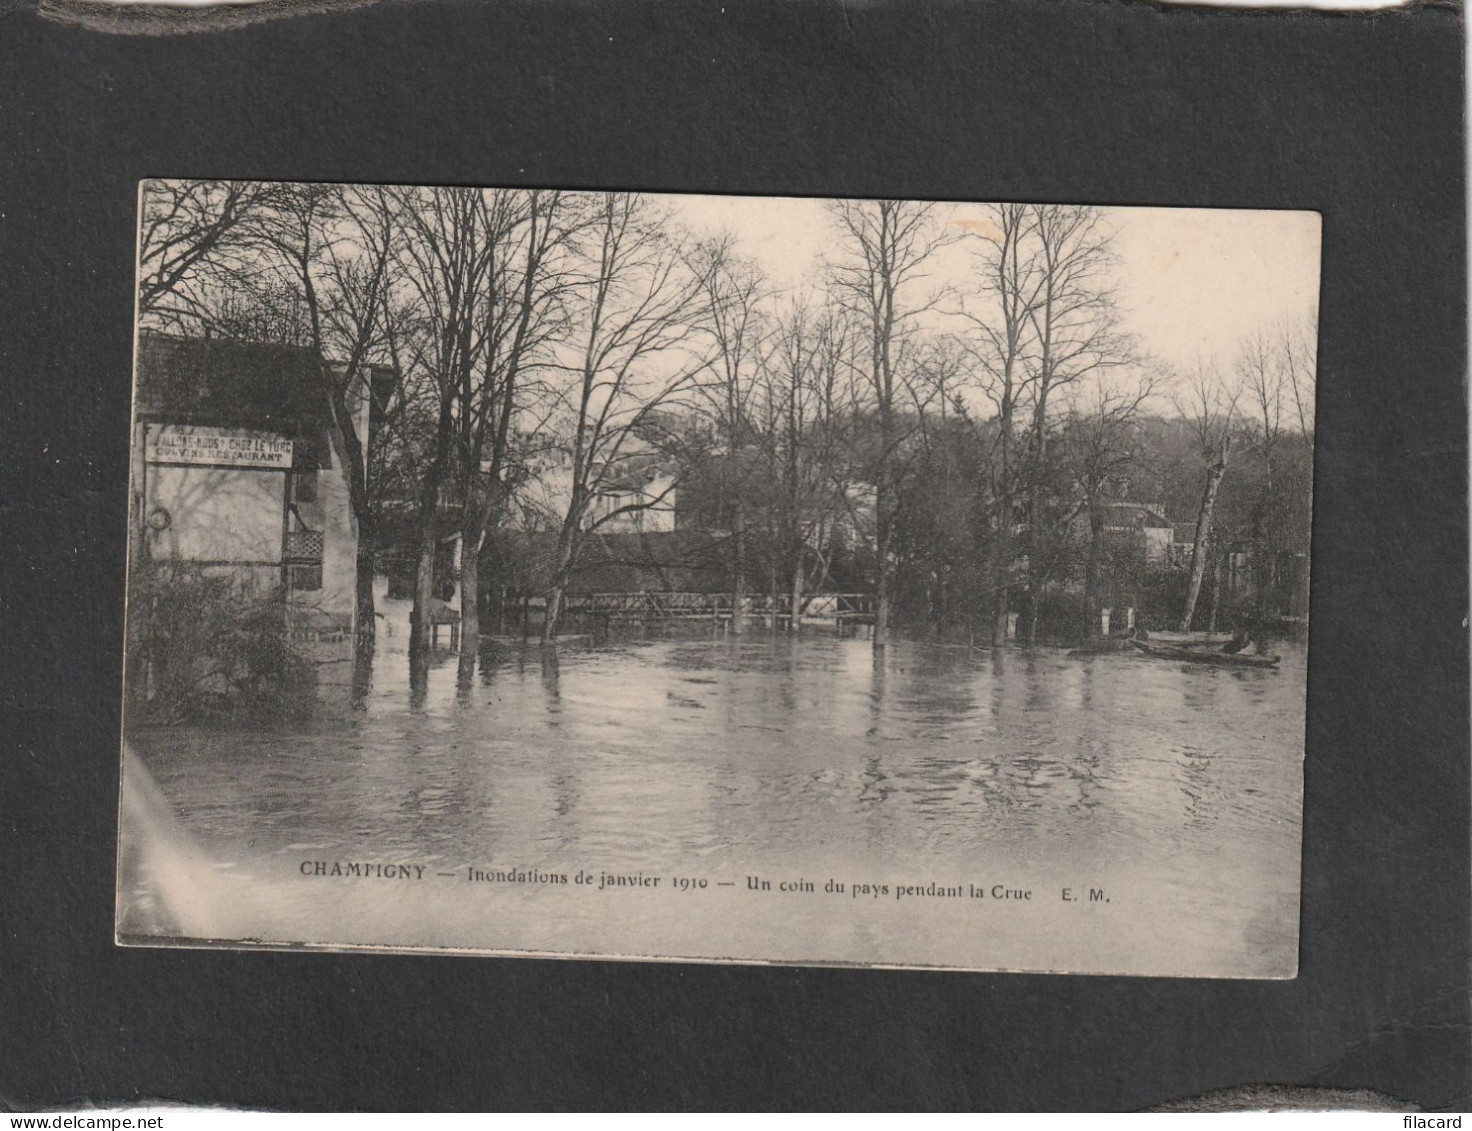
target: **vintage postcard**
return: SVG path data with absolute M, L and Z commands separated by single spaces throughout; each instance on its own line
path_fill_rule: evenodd
M 1308 212 L 163 180 L 141 185 L 117 932 L 123 944 L 367 948 L 490 954 L 1285 979 L 1297 973 L 1320 221 Z

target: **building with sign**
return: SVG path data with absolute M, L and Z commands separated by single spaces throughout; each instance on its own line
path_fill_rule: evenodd
M 136 561 L 187 563 L 211 575 L 229 574 L 248 592 L 283 595 L 295 626 L 320 631 L 353 632 L 357 534 L 340 443 L 335 438 L 330 405 L 314 355 L 306 349 L 281 345 L 180 338 L 145 332 L 140 338 L 136 356 L 133 453 L 133 552 Z M 371 442 L 378 406 L 394 386 L 389 370 L 372 370 L 373 397 L 365 387 L 349 395 L 351 423 L 366 453 Z

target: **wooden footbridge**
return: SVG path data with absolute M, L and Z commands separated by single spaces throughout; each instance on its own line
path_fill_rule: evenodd
M 726 626 L 731 619 L 735 601 L 730 593 L 663 591 L 568 594 L 564 600 L 564 614 L 614 623 L 656 623 L 700 621 Z M 839 629 L 874 624 L 873 597 L 865 593 L 814 593 L 803 598 L 799 611 L 800 625 Z M 793 620 L 791 595 L 749 595 L 743 602 L 743 617 L 750 623 L 788 628 Z

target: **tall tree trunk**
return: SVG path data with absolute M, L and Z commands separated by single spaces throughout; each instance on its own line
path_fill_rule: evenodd
M 355 593 L 354 634 L 357 641 L 371 644 L 376 637 L 376 613 L 374 595 L 374 585 L 376 576 L 373 546 L 371 540 L 362 534 L 363 524 L 359 523 L 360 534 L 356 551 L 355 566 Z
M 548 590 L 545 601 L 544 616 L 540 639 L 543 646 L 555 643 L 563 606 L 565 587 L 562 582 L 555 582 Z
M 994 593 L 991 640 L 994 648 L 1005 646 L 1008 633 L 1011 595 L 1010 586 L 1014 552 L 1011 469 L 1012 427 L 1012 414 L 1009 400 L 1004 400 L 1000 417 L 1001 473 L 994 482 L 997 510 L 997 527 L 994 545 L 993 577 Z M 1010 371 L 1007 384 L 1010 390 Z
M 433 528 L 432 514 L 428 531 L 421 527 L 419 550 L 416 566 L 409 647 L 410 656 L 428 654 L 432 639 L 432 617 L 434 594 L 434 581 L 437 540 Z
M 576 550 L 574 523 L 581 519 L 570 516 L 569 522 L 565 522 L 559 537 L 556 562 L 552 582 L 548 589 L 541 635 L 541 641 L 545 646 L 554 643 L 562 613 L 566 587 Z
M 879 651 L 889 644 L 889 578 L 888 545 L 880 546 L 879 557 L 879 582 L 874 588 L 874 651 Z
M 1213 633 L 1217 630 L 1221 593 L 1221 580 L 1223 555 L 1217 546 L 1213 545 L 1212 558 L 1213 582 L 1211 600 L 1211 610 L 1208 625 L 1208 631 Z
M 421 481 L 418 503 L 419 553 L 416 570 L 409 645 L 410 657 L 427 656 L 432 642 L 432 607 L 438 536 L 438 517 L 441 485 L 446 475 L 452 426 L 453 400 L 442 392 L 436 434 L 434 455 Z
M 355 570 L 355 629 L 353 643 L 352 701 L 355 706 L 363 706 L 371 683 L 371 671 L 375 652 L 376 630 L 376 618 L 374 598 L 375 564 L 371 541 L 362 536 L 362 524 L 356 553 Z
M 480 623 L 479 594 L 479 564 L 481 549 L 480 532 L 476 531 L 462 531 L 460 586 L 460 646 L 458 667 L 462 676 L 473 675 L 479 651 Z
M 991 636 L 993 647 L 1000 647 L 1006 644 L 1010 609 L 1010 578 L 1013 550 L 1010 514 L 1002 512 L 999 516 L 994 549 L 993 580 L 995 585 Z
M 730 630 L 733 635 L 741 635 L 744 631 L 744 609 L 746 594 L 744 527 L 745 523 L 743 502 L 738 498 L 734 510 L 732 526 L 733 554 L 734 562 L 732 592 L 732 610 L 730 624 Z
M 373 661 L 376 646 L 374 637 L 358 637 L 354 643 L 354 659 L 351 680 L 350 702 L 354 709 L 361 710 L 365 708 L 371 690 Z
M 1214 510 L 1218 493 L 1225 471 L 1225 465 L 1217 462 L 1209 468 L 1196 525 L 1187 595 L 1179 627 L 1180 631 L 1190 632 L 1207 562 Z
M 427 690 L 430 656 L 428 651 L 416 652 L 411 651 L 409 655 L 410 694 L 409 702 L 412 711 L 422 710 L 427 700 Z
M 1095 637 L 1102 635 L 1102 616 L 1103 600 L 1101 590 L 1101 566 L 1103 554 L 1104 510 L 1095 502 L 1089 509 L 1090 536 L 1085 571 L 1086 616 L 1089 620 L 1088 636 Z
M 789 631 L 794 634 L 800 633 L 802 628 L 802 616 L 804 585 L 804 565 L 800 553 L 796 559 L 792 576 L 791 599 L 791 615 L 789 623 Z
M 1272 611 L 1269 607 L 1270 599 L 1274 597 L 1274 575 L 1272 553 L 1268 543 L 1275 540 L 1270 537 L 1265 513 L 1274 491 L 1274 456 L 1273 445 L 1270 441 L 1265 452 L 1265 479 L 1253 512 L 1253 531 L 1251 567 L 1254 590 L 1254 610 L 1259 621 L 1265 620 Z
M 771 615 L 770 630 L 774 635 L 779 629 L 779 589 L 778 570 L 775 553 L 773 553 L 769 574 L 769 598 Z
M 1270 581 L 1262 518 L 1262 505 L 1260 501 L 1254 508 L 1251 519 L 1249 573 L 1252 589 L 1252 607 L 1257 620 L 1265 619 Z
M 1025 640 L 1029 646 L 1035 644 L 1043 578 L 1042 496 L 1040 486 L 1035 483 L 1029 491 L 1028 555 L 1026 615 Z
M 422 517 L 411 618 L 409 646 L 410 681 L 410 704 L 412 709 L 422 708 L 426 700 L 430 650 L 433 637 L 432 617 L 437 540 L 435 532 L 435 512 L 431 509 L 426 520 Z
M 888 467 L 881 470 L 881 481 L 876 487 L 876 538 L 877 562 L 875 596 L 875 618 L 873 646 L 876 651 L 887 647 L 891 609 L 891 579 L 890 575 L 891 523 L 888 477 Z M 888 412 L 881 412 L 881 431 L 887 451 L 890 442 L 891 426 Z
M 881 395 L 879 406 L 882 464 L 876 490 L 876 526 L 878 558 L 875 623 L 873 646 L 876 651 L 884 649 L 888 643 L 891 596 L 890 560 L 893 513 L 895 443 L 894 406 L 894 377 L 890 352 L 894 320 L 893 307 L 894 299 L 892 281 L 885 278 L 885 314 L 882 334 L 875 348 L 875 370 Z

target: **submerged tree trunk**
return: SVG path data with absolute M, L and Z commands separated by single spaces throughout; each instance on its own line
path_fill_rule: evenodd
M 886 482 L 881 482 L 876 489 L 876 538 L 877 561 L 875 596 L 875 620 L 872 647 L 877 651 L 887 647 L 891 609 L 891 581 L 890 572 L 891 526 L 892 520 Z M 887 450 L 891 429 L 887 413 L 883 413 L 881 430 Z
M 373 550 L 367 539 L 360 535 L 356 553 L 355 570 L 355 597 L 352 686 L 352 703 L 360 708 L 364 703 L 370 687 L 376 637 L 376 616 L 374 596 L 375 566 Z
M 460 582 L 460 644 L 458 668 L 462 677 L 473 675 L 479 651 L 480 623 L 479 596 L 479 561 L 481 549 L 479 532 L 475 531 L 472 538 L 467 531 L 462 538 Z
M 410 657 L 427 657 L 433 640 L 432 621 L 440 496 L 440 488 L 447 474 L 454 399 L 441 393 L 433 457 L 419 484 L 418 512 L 419 554 L 416 569 L 409 647 Z
M 1217 630 L 1221 593 L 1221 580 L 1223 555 L 1218 547 L 1213 544 L 1212 559 L 1213 580 L 1211 602 L 1211 609 L 1208 626 L 1208 631 L 1213 632 Z
M 1027 574 L 1025 641 L 1028 646 L 1036 644 L 1037 629 L 1043 584 L 1043 557 L 1042 501 L 1040 488 L 1035 482 L 1030 491 L 1028 506 L 1029 521 L 1027 544 L 1028 566 Z
M 876 595 L 875 618 L 873 645 L 876 650 L 881 650 L 887 646 L 890 617 L 890 599 L 888 581 L 882 570 Z
M 416 570 L 409 643 L 410 683 L 410 708 L 422 707 L 426 699 L 430 650 L 433 637 L 434 576 L 437 542 L 434 532 L 434 517 L 432 511 L 427 522 L 422 525 Z
M 356 552 L 355 569 L 355 593 L 354 634 L 358 642 L 372 643 L 376 636 L 376 612 L 374 596 L 374 586 L 376 574 L 373 548 L 368 539 L 360 535 Z
M 789 623 L 789 631 L 795 634 L 801 632 L 802 626 L 802 615 L 804 588 L 804 565 L 800 554 L 794 566 L 791 591 L 791 615 Z
M 1101 567 L 1103 555 L 1104 513 L 1099 505 L 1091 505 L 1089 509 L 1090 536 L 1085 571 L 1086 615 L 1089 619 L 1088 636 L 1095 637 L 1102 635 L 1102 616 L 1103 600 L 1101 578 Z
M 771 556 L 769 572 L 769 590 L 770 630 L 774 634 L 779 630 L 779 592 L 778 565 L 774 551 Z
M 562 613 L 566 587 L 577 548 L 573 523 L 580 519 L 571 517 L 564 525 L 559 538 L 556 563 L 552 582 L 547 591 L 541 637 L 542 644 L 549 645 L 554 642 Z
M 744 511 L 742 503 L 739 499 L 735 506 L 732 525 L 733 555 L 734 562 L 732 592 L 732 608 L 730 624 L 731 634 L 739 635 L 744 632 L 744 610 L 746 594 L 744 531 Z
M 991 641 L 994 648 L 1005 646 L 1008 634 L 1011 594 L 1010 585 L 1014 551 L 1012 502 L 1013 496 L 1011 476 L 1013 431 L 1010 391 L 1001 408 L 999 441 L 1001 465 L 999 474 L 994 473 L 993 486 L 997 507 L 996 532 L 993 567 L 994 600 L 993 604 Z M 1011 382 L 1009 369 L 1006 386 L 1010 390 Z
M 1193 547 L 1187 595 L 1181 619 L 1178 628 L 1184 632 L 1190 631 L 1206 567 L 1216 499 L 1225 471 L 1225 464 L 1217 463 L 1209 468 L 1198 516 Z
M 416 567 L 409 646 L 410 656 L 426 654 L 431 647 L 434 588 L 434 571 L 436 552 L 436 539 L 431 529 L 428 533 L 421 531 L 419 551 Z
M 354 641 L 354 657 L 351 681 L 350 701 L 353 708 L 357 710 L 365 709 L 368 697 L 371 691 L 373 662 L 376 646 L 374 637 L 359 637 Z
M 550 587 L 545 599 L 544 616 L 540 639 L 542 644 L 549 645 L 555 642 L 562 612 L 565 587 L 560 581 Z
M 999 519 L 994 551 L 995 557 L 993 571 L 995 584 L 991 639 L 994 647 L 1004 646 L 1007 639 L 1010 609 L 1010 580 L 1012 551 L 1011 524 L 1007 515 L 1003 514 Z

